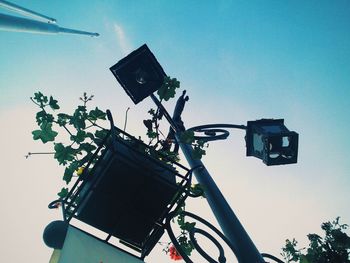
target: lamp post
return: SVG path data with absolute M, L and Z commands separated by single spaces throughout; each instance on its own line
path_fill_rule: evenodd
M 134 102 L 136 104 L 145 98 L 149 96 L 154 102 L 164 115 L 174 132 L 175 137 L 190 167 L 194 169 L 194 174 L 197 180 L 202 186 L 205 192 L 206 198 L 217 220 L 225 235 L 231 243 L 237 258 L 240 263 L 260 263 L 265 262 L 263 258 L 245 230 L 201 160 L 192 158 L 192 146 L 181 142 L 180 138 L 180 134 L 186 130 L 181 119 L 181 114 L 188 99 L 184 92 L 178 100 L 172 118 L 153 92 L 160 88 L 166 75 L 160 65 L 146 45 L 143 45 L 110 68 L 110 69 L 121 85 Z M 285 143 L 279 141 L 281 135 L 280 131 L 286 132 L 282 135 L 290 139 L 297 138 L 297 134 L 289 134 L 285 126 L 281 127 L 281 120 L 276 122 L 272 121 L 259 130 L 261 122 L 248 122 L 248 126 L 224 124 L 220 125 L 210 125 L 194 127 L 188 130 L 203 131 L 210 135 L 205 137 L 207 141 L 219 139 L 225 139 L 229 133 L 221 128 L 237 128 L 247 130 L 247 155 L 253 155 L 264 160 L 267 165 L 274 164 L 278 164 L 278 162 L 270 162 L 269 158 L 263 158 L 263 154 L 268 148 L 264 146 L 272 144 L 271 154 L 279 149 L 287 152 L 285 148 L 291 148 L 295 151 L 298 149 L 291 147 Z M 260 148 L 261 155 L 254 154 L 257 146 L 255 133 L 260 135 L 264 147 Z M 290 158 L 283 158 L 283 162 L 288 163 L 285 159 L 296 163 L 296 153 Z M 272 131 L 274 137 L 269 136 Z M 212 127 L 211 131 L 205 130 Z M 251 137 L 253 137 L 253 143 L 251 143 Z M 276 128 L 279 124 L 280 130 Z

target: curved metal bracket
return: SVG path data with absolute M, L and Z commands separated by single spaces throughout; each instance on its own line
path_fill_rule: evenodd
M 195 236 L 196 233 L 201 234 L 206 237 L 218 248 L 219 252 L 218 262 L 221 263 L 225 263 L 226 261 L 225 255 L 224 254 L 224 250 L 220 243 L 214 238 L 211 234 L 204 230 L 196 228 L 192 228 L 189 233 L 190 235 L 190 239 L 194 246 L 197 251 L 209 262 L 216 262 L 216 260 L 214 259 L 201 248 L 196 239 Z
M 202 229 L 197 228 L 193 228 L 189 231 L 190 240 L 194 246 L 197 252 L 210 263 L 225 263 L 226 259 L 222 245 L 209 233 Z M 172 229 L 170 224 L 173 218 L 179 214 L 173 211 L 168 215 L 166 219 L 165 226 L 171 241 L 186 263 L 194 263 L 189 257 L 183 250 L 181 246 L 178 242 Z M 210 229 L 224 241 L 228 247 L 232 250 L 233 254 L 236 254 L 233 247 L 228 239 L 214 226 L 210 223 L 204 219 L 192 213 L 185 211 L 181 211 L 181 215 L 190 217 L 198 221 L 206 226 Z M 210 240 L 217 248 L 219 252 L 219 256 L 217 260 L 214 259 L 201 248 L 196 239 L 195 236 L 196 233 L 204 236 Z
M 223 247 L 217 239 L 210 233 L 202 229 L 194 227 L 188 231 L 189 235 L 190 241 L 195 249 L 207 262 L 212 263 L 226 263 L 227 261 L 225 256 L 225 252 Z M 165 227 L 171 240 L 177 251 L 181 256 L 183 260 L 187 263 L 194 263 L 189 257 L 183 250 L 176 237 L 171 227 L 171 222 L 173 218 L 179 215 L 188 216 L 201 223 L 210 229 L 223 240 L 226 244 L 232 251 L 236 257 L 236 253 L 234 248 L 228 239 L 217 228 L 207 221 L 199 216 L 189 212 L 183 210 L 180 214 L 173 210 L 166 218 Z M 206 252 L 200 245 L 194 235 L 199 234 L 210 240 L 218 250 L 219 257 L 215 259 Z M 280 263 L 284 263 L 283 261 L 276 257 L 267 253 L 263 253 L 260 255 L 264 258 L 267 258 L 275 262 Z
M 263 258 L 268 258 L 273 260 L 278 263 L 284 263 L 283 261 L 272 255 L 265 253 L 263 253 L 261 254 Z
M 229 135 L 229 131 L 228 131 L 223 128 L 230 128 L 241 129 L 245 130 L 248 128 L 244 125 L 226 124 L 209 124 L 205 125 L 202 125 L 189 128 L 187 131 L 193 131 L 199 133 L 204 133 L 205 136 L 196 136 L 194 137 L 195 139 L 205 141 L 205 142 L 209 141 L 222 140 L 226 139 Z

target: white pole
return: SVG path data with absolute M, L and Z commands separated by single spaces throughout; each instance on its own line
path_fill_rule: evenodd
M 94 36 L 99 36 L 99 33 L 94 33 L 83 31 L 73 29 L 63 28 L 60 27 L 55 24 L 47 23 L 42 22 L 24 18 L 2 14 L 0 14 L 0 30 L 25 32 L 34 33 L 52 34 L 63 33 L 76 34 Z
M 56 19 L 46 16 L 36 12 L 22 7 L 4 0 L 0 0 L 0 7 L 2 7 L 17 13 L 19 13 L 23 15 L 32 17 L 52 23 L 56 23 Z

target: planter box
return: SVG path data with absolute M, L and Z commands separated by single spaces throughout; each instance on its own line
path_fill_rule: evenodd
M 137 140 L 126 141 L 118 137 L 113 144 L 109 143 L 93 168 L 83 176 L 81 185 L 73 192 L 80 200 L 73 212 L 67 212 L 69 217 L 74 217 L 94 227 L 120 239 L 123 243 L 128 245 L 145 255 L 153 248 L 164 232 L 163 223 L 165 217 L 169 212 L 176 198 L 183 187 L 176 183 L 176 178 L 179 174 L 173 166 L 152 157 L 145 152 L 141 152 L 136 149 L 135 145 L 141 146 L 141 148 L 148 149 L 146 145 Z M 73 194 L 65 200 L 74 200 Z

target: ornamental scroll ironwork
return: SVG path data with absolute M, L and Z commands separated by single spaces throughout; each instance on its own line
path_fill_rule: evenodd
M 223 247 L 217 239 L 210 233 L 200 228 L 192 227 L 189 231 L 189 238 L 197 252 L 209 263 L 226 263 L 227 261 L 225 256 L 225 252 Z M 189 256 L 185 253 L 178 241 L 171 226 L 172 219 L 179 215 L 186 216 L 191 218 L 201 223 L 210 229 L 218 236 L 223 240 L 226 245 L 231 249 L 234 255 L 235 255 L 234 249 L 230 242 L 217 228 L 207 221 L 199 216 L 194 214 L 187 211 L 183 211 L 179 213 L 175 211 L 169 213 L 166 219 L 165 226 L 172 243 L 175 247 L 178 252 L 186 263 L 193 263 Z M 200 245 L 194 235 L 199 234 L 205 237 L 214 244 L 220 254 L 216 260 L 208 254 Z
M 208 232 L 200 228 L 194 227 L 189 230 L 189 237 L 195 249 L 207 262 L 212 263 L 222 263 L 231 262 L 233 261 L 228 261 L 225 255 L 224 247 L 221 244 L 215 237 Z M 225 237 L 223 233 L 210 223 L 204 219 L 199 216 L 187 211 L 182 211 L 180 214 L 175 211 L 170 212 L 166 218 L 165 227 L 170 238 L 177 251 L 181 256 L 183 260 L 187 263 L 194 263 L 182 248 L 177 239 L 171 226 L 171 221 L 176 217 L 180 215 L 187 216 L 192 218 L 198 221 L 210 229 L 226 243 L 226 246 L 231 249 L 236 258 L 236 253 L 234 249 L 229 240 Z M 205 237 L 212 242 L 219 252 L 219 256 L 215 259 L 208 254 L 200 245 L 194 235 L 199 234 Z M 261 255 L 264 259 L 266 258 L 278 263 L 285 263 L 277 257 L 267 253 L 262 253 Z M 190 194 L 194 197 L 198 197 L 198 194 Z
M 205 125 L 202 125 L 189 128 L 187 131 L 192 131 L 196 133 L 203 133 L 204 135 L 194 137 L 195 139 L 205 141 L 205 142 L 218 140 L 222 140 L 226 139 L 229 135 L 229 131 L 228 131 L 223 128 L 230 128 L 246 130 L 247 127 L 245 125 L 227 124 L 209 124 Z

